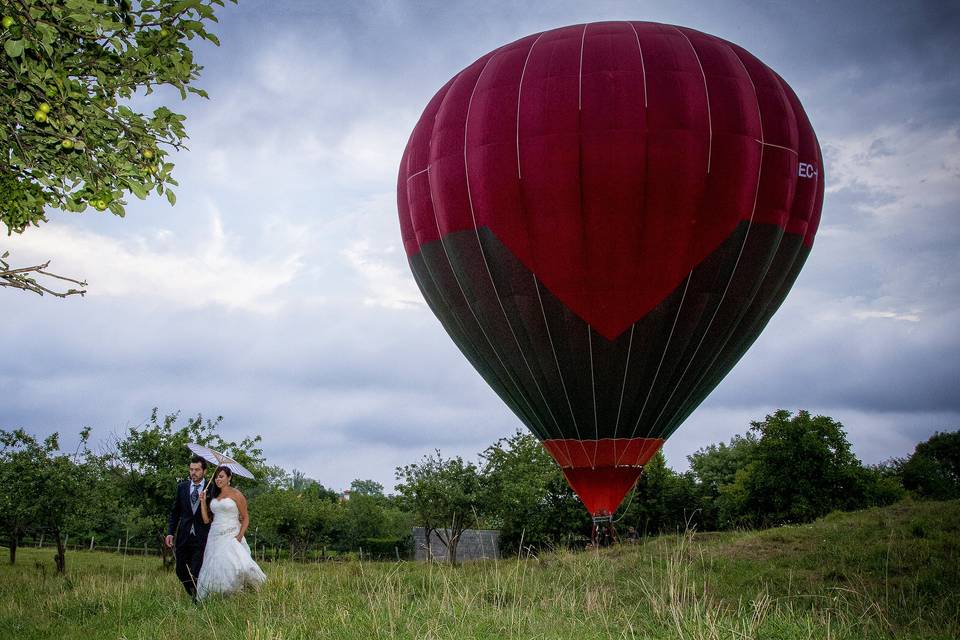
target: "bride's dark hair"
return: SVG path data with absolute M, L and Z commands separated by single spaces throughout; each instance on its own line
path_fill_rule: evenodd
M 212 477 L 213 479 L 209 495 L 209 499 L 212 500 L 219 497 L 221 491 L 219 487 L 216 483 L 216 479 L 221 471 L 225 472 L 228 478 L 232 478 L 232 472 L 228 466 L 221 466 L 216 469 Z

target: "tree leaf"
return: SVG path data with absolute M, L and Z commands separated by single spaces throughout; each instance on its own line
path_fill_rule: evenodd
M 130 189 L 139 199 L 143 200 L 148 196 L 147 191 L 142 184 L 133 181 L 129 181 L 128 185 Z
M 15 58 L 21 56 L 24 50 L 25 42 L 23 39 L 19 39 L 15 40 L 11 39 L 4 44 L 4 49 L 8 55 Z

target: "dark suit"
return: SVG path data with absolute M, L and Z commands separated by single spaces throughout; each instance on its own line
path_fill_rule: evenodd
M 188 480 L 179 483 L 171 512 L 169 516 L 167 534 L 175 536 L 176 573 L 189 595 L 196 596 L 196 583 L 202 564 L 205 547 L 210 526 L 203 523 L 201 507 L 198 499 L 195 511 L 191 502 L 192 482 Z M 211 483 L 205 482 L 202 488 L 209 489 Z M 208 494 L 207 505 L 209 514 L 210 497 Z

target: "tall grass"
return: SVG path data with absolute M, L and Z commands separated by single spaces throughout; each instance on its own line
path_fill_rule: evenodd
M 564 550 L 453 567 L 437 564 L 348 562 L 311 564 L 267 563 L 268 583 L 260 593 L 249 592 L 192 606 L 172 573 L 163 570 L 158 559 L 91 552 L 71 553 L 66 577 L 54 574 L 51 550 L 22 549 L 17 566 L 0 566 L 0 638 L 392 638 L 528 638 L 588 640 L 594 638 L 785 638 L 960 638 L 960 502 L 919 504 L 907 503 L 851 514 L 836 514 L 810 525 L 755 532 L 704 534 L 685 532 L 603 550 L 576 553 Z

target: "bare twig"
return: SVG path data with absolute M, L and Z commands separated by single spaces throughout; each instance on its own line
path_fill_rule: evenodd
M 7 287 L 29 291 L 42 295 L 46 293 L 56 297 L 64 298 L 68 296 L 78 294 L 82 296 L 86 293 L 86 289 L 69 289 L 65 291 L 55 291 L 39 283 L 31 274 L 36 274 L 77 284 L 83 287 L 88 286 L 86 282 L 63 276 L 46 271 L 50 261 L 37 265 L 27 267 L 11 268 L 5 259 L 9 256 L 9 252 L 4 252 L 0 258 L 0 287 Z

